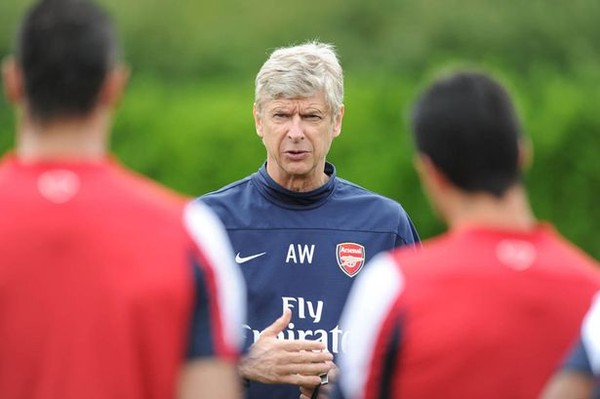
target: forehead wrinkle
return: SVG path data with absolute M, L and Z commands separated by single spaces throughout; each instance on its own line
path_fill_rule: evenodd
M 328 108 L 322 99 L 304 98 L 296 98 L 292 99 L 286 98 L 277 99 L 271 100 L 265 105 L 269 110 L 273 110 L 279 108 L 291 109 L 295 112 L 310 111 L 318 111 L 323 113 L 327 112 Z

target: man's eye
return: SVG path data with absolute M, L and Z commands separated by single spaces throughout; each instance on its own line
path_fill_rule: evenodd
M 304 115 L 304 119 L 308 120 L 309 121 L 318 121 L 322 119 L 320 115 L 316 114 L 306 114 L 308 115 Z
M 287 117 L 287 114 L 285 113 L 274 113 L 273 116 L 273 118 L 278 119 L 283 119 Z

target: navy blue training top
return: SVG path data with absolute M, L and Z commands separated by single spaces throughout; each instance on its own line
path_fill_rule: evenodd
M 309 339 L 323 341 L 334 355 L 345 348 L 348 332 L 340 330 L 338 323 L 346 298 L 355 278 L 370 259 L 379 252 L 401 246 L 419 242 L 419 237 L 408 215 L 397 202 L 374 193 L 338 177 L 332 164 L 326 162 L 325 173 L 331 177 L 326 184 L 310 192 L 294 192 L 281 187 L 266 172 L 266 162 L 256 173 L 199 198 L 218 214 L 230 236 L 236 259 L 246 280 L 248 295 L 248 323 L 244 327 L 246 334 L 246 349 L 256 340 L 260 332 L 280 317 L 285 306 L 292 310 L 292 321 L 279 337 L 286 339 Z M 299 398 L 299 387 L 290 385 L 267 385 L 251 381 L 246 397 L 253 399 L 277 398 L 282 399 Z

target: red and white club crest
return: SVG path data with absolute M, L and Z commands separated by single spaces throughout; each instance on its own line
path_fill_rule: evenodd
M 362 268 L 365 262 L 365 249 L 361 244 L 347 242 L 338 244 L 336 248 L 336 256 L 337 262 L 342 271 L 350 277 L 354 277 Z
M 37 185 L 40 194 L 47 200 L 57 204 L 62 204 L 69 201 L 78 194 L 81 184 L 79 176 L 73 171 L 65 169 L 52 169 L 42 173 L 38 178 Z

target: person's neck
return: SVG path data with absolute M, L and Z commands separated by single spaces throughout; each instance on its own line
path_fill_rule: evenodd
M 310 179 L 308 179 L 301 177 L 291 177 L 285 180 L 275 181 L 280 185 L 288 190 L 296 192 L 309 192 L 317 189 L 322 186 L 326 184 L 330 177 L 324 173 L 321 175 L 315 176 Z
M 17 142 L 15 151 L 17 156 L 24 161 L 55 160 L 97 160 L 106 157 L 108 134 L 108 117 L 99 114 L 95 114 L 87 117 L 64 119 L 47 123 L 37 123 L 26 117 L 18 128 Z
M 293 175 L 280 172 L 282 171 L 276 167 L 276 162 L 267 160 L 266 170 L 269 175 L 275 182 L 289 191 L 300 192 L 309 192 L 315 190 L 324 185 L 328 182 L 330 177 L 324 172 L 324 165 L 316 168 L 319 172 L 305 175 Z
M 526 231 L 534 228 L 537 222 L 528 202 L 527 196 L 522 186 L 518 185 L 509 189 L 501 198 L 496 198 L 489 194 L 460 194 L 461 198 L 457 200 L 448 212 L 446 218 L 450 229 L 454 230 L 471 226 L 478 226 L 504 230 L 522 230 Z

